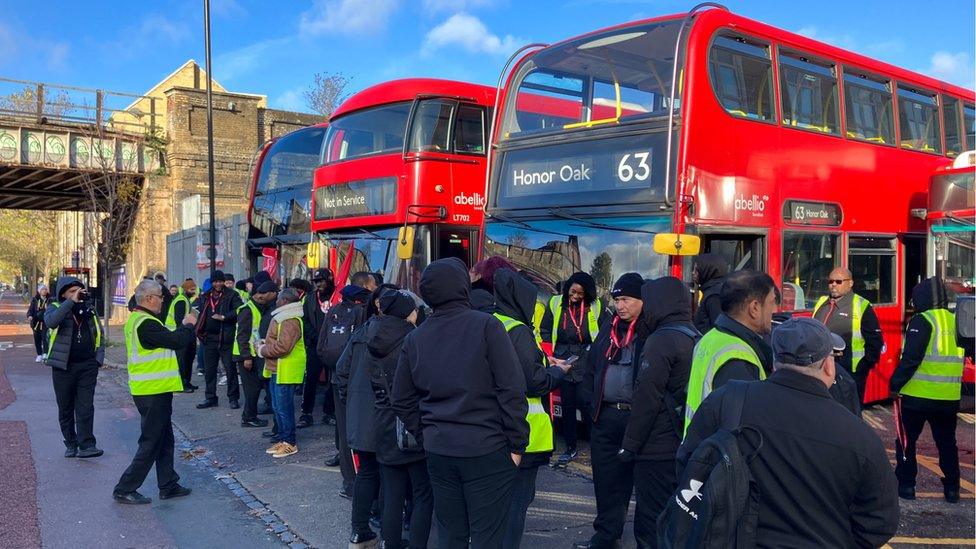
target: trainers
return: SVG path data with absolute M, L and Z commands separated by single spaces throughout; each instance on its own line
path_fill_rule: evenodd
M 904 485 L 899 485 L 898 490 L 898 494 L 900 498 L 908 500 L 912 500 L 916 499 L 916 492 L 914 486 Z
M 578 450 L 574 448 L 568 449 L 559 456 L 557 460 L 557 466 L 564 466 L 574 459 L 578 456 Z
M 280 441 L 276 443 L 275 443 L 267 449 L 266 448 L 266 453 L 269 454 L 273 454 L 277 453 L 278 449 L 282 445 L 287 443 Z
M 282 442 L 279 447 L 277 451 L 271 457 L 277 458 L 281 458 L 289 456 L 298 453 L 297 445 L 294 445 L 286 442 Z
M 222 386 L 227 384 L 227 377 L 226 375 L 222 375 L 219 380 L 217 384 Z
M 307 428 L 313 425 L 314 421 L 312 416 L 309 414 L 302 414 L 299 419 L 296 425 L 296 428 L 301 429 Z
M 35 361 L 36 363 L 40 363 L 44 361 L 44 355 L 37 355 Z
M 202 370 L 197 370 L 197 375 L 200 376 L 204 376 L 205 374 L 206 373 Z

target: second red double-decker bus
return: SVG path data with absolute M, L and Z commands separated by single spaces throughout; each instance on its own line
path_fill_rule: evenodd
M 722 254 L 731 269 L 765 269 L 782 287 L 784 310 L 808 312 L 827 291 L 828 273 L 840 265 L 853 271 L 856 291 L 874 304 L 888 348 L 868 382 L 867 400 L 888 397 L 887 381 L 897 359 L 910 289 L 925 272 L 926 223 L 911 211 L 925 207 L 928 177 L 962 151 L 973 147 L 974 93 L 965 89 L 877 61 L 716 8 L 619 25 L 532 51 L 519 58 L 506 78 L 494 133 L 484 244 L 485 254 L 505 256 L 550 289 L 578 269 L 590 272 L 604 292 L 620 274 L 632 270 L 651 278 L 670 273 L 690 279 L 689 258 L 654 253 L 653 237 L 661 232 L 696 235 L 703 251 Z
M 476 258 L 483 216 L 487 131 L 495 95 L 493 87 L 436 79 L 407 79 L 378 84 L 353 95 L 332 115 L 322 148 L 321 166 L 315 170 L 312 229 L 324 243 L 331 264 L 340 275 L 363 270 L 382 273 L 387 281 L 416 290 L 421 271 L 431 260 L 456 256 L 470 266 Z

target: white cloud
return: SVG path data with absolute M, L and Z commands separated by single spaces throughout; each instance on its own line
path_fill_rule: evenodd
M 933 77 L 972 89 L 976 80 L 976 70 L 968 53 L 964 52 L 953 53 L 941 50 L 934 53 L 931 58 L 929 67 L 921 72 Z
M 49 71 L 62 71 L 67 67 L 70 50 L 70 43 L 61 41 L 54 41 L 43 38 L 25 34 L 6 24 L 0 23 L 0 65 L 6 60 L 27 57 L 34 63 L 43 63 Z
M 302 14 L 299 24 L 299 30 L 302 35 L 315 36 L 330 33 L 353 34 L 361 33 L 366 34 L 371 34 L 379 32 L 385 29 L 392 15 L 399 6 L 399 0 L 316 0 L 312 8 Z
M 235 0 L 213 0 L 211 7 L 214 15 L 230 18 L 247 15 L 247 11 Z
M 293 111 L 304 112 L 308 111 L 308 107 L 305 103 L 303 93 L 304 89 L 300 87 L 284 91 L 271 101 L 271 106 L 278 109 Z
M 483 23 L 478 18 L 468 14 L 459 13 L 452 16 L 444 22 L 430 30 L 427 34 L 424 41 L 424 50 L 430 51 L 449 46 L 458 46 L 471 53 L 505 54 L 510 53 L 519 47 L 523 41 L 510 35 L 502 37 L 491 33 Z
M 472 9 L 484 7 L 493 7 L 498 4 L 498 0 L 423 0 L 423 7 L 424 11 L 429 13 L 448 12 L 454 13 L 467 11 L 468 9 Z
M 0 23 L 0 59 L 12 59 L 18 51 L 18 42 L 12 29 L 7 24 Z
M 280 51 L 283 46 L 291 42 L 291 38 L 280 38 L 260 41 L 219 55 L 214 59 L 214 77 L 221 82 L 229 82 L 243 75 L 248 74 L 268 63 L 274 51 Z

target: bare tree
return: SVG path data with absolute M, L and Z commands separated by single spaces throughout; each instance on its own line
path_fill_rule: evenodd
M 345 91 L 349 84 L 351 79 L 341 73 L 316 73 L 313 78 L 313 82 L 303 94 L 308 108 L 328 119 L 335 110 L 348 98 L 349 94 Z
M 0 113 L 20 117 L 32 117 L 38 114 L 38 101 L 42 102 L 41 107 L 41 114 L 50 118 L 56 119 L 61 118 L 72 110 L 71 99 L 65 90 L 61 89 L 56 92 L 47 89 L 43 92 L 39 93 L 40 84 L 36 87 L 27 85 L 19 92 L 14 92 L 0 98 Z

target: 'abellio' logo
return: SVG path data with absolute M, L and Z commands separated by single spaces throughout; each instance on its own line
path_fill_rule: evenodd
M 742 211 L 749 212 L 756 217 L 762 217 L 766 208 L 766 204 L 769 199 L 768 195 L 761 195 L 753 194 L 747 198 L 744 194 L 739 194 L 734 201 L 734 209 L 737 211 Z
M 454 197 L 454 203 L 457 205 L 473 206 L 476 210 L 481 210 L 486 203 L 486 199 L 479 193 L 475 193 L 472 195 L 467 195 L 463 192 Z

